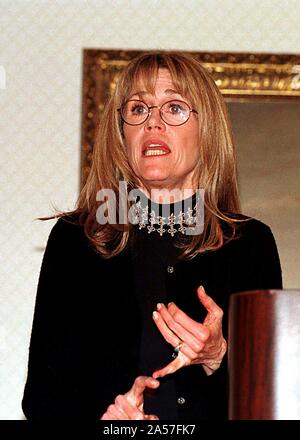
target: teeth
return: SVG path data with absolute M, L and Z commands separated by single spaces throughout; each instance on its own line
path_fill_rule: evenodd
M 163 150 L 155 149 L 157 150 L 147 150 L 144 152 L 145 156 L 154 156 L 163 155 L 167 154 L 167 152 Z

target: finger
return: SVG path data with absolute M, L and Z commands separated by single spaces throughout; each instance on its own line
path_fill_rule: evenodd
M 155 415 L 145 415 L 145 419 L 148 420 L 159 420 L 159 418 Z
M 175 372 L 179 369 L 190 364 L 190 360 L 181 352 L 180 351 L 177 357 L 177 358 L 161 369 L 155 371 L 152 375 L 155 379 L 159 377 L 163 377 L 169 374 L 171 374 Z
M 109 416 L 110 418 L 111 416 L 111 420 L 129 420 L 129 416 L 128 415 L 122 408 L 118 407 L 118 405 L 112 404 L 107 408 L 107 412 Z
M 207 295 L 203 286 L 201 286 L 197 288 L 197 294 L 199 299 L 202 304 L 210 314 L 212 314 L 218 319 L 222 320 L 223 316 L 223 310 L 215 303 L 211 297 Z
M 111 419 L 109 415 L 107 412 L 103 414 L 100 420 L 114 420 L 112 417 Z
M 196 347 L 196 352 L 186 343 L 182 344 L 182 340 L 177 337 L 168 327 L 158 312 L 153 312 L 153 318 L 159 330 L 167 342 L 171 344 L 174 348 L 181 345 L 180 351 L 186 355 L 189 359 L 193 360 L 197 358 L 197 350 L 201 351 L 205 343 L 198 342 L 193 346 Z
M 118 395 L 115 400 L 115 407 L 122 412 L 124 412 L 126 416 L 127 417 L 123 419 L 136 420 L 141 420 L 145 417 L 144 416 L 143 412 L 139 410 L 135 404 L 132 404 L 128 397 L 128 393 L 124 395 Z
M 201 341 L 204 342 L 208 339 L 209 335 L 209 331 L 203 324 L 196 321 L 191 318 L 176 305 L 176 304 L 172 302 L 168 304 L 168 311 L 175 321 L 183 327 L 184 329 L 189 331 L 194 337 L 194 341 L 196 340 L 197 342 Z M 197 346 L 194 346 L 193 349 L 198 351 Z
M 125 420 L 129 419 L 129 415 L 122 407 L 117 404 L 113 405 L 110 406 L 114 408 L 110 408 L 116 413 L 118 417 L 117 420 Z
M 109 418 L 108 412 L 105 412 L 100 419 L 101 420 L 113 420 Z
M 154 311 L 152 316 L 153 316 L 154 321 L 158 329 L 166 341 L 174 347 L 178 346 L 182 341 L 168 326 L 160 313 L 156 311 Z
M 133 405 L 135 405 L 139 406 L 143 401 L 143 393 L 146 387 L 153 388 L 157 388 L 160 384 L 160 382 L 156 380 L 152 377 L 146 376 L 140 376 L 135 379 L 135 380 L 133 385 L 130 391 L 127 393 L 130 401 Z
M 173 303 L 171 303 L 167 310 L 166 305 L 162 304 L 158 304 L 158 310 L 163 319 L 166 323 L 169 329 L 174 333 L 182 340 L 188 344 L 194 351 L 200 351 L 202 348 L 202 344 L 207 340 L 208 336 L 208 330 L 201 324 L 193 320 L 181 310 Z
M 181 353 L 185 355 L 187 359 L 185 364 L 183 365 L 185 366 L 190 365 L 194 360 L 199 358 L 199 354 L 201 354 L 201 349 L 200 352 L 196 352 L 193 350 L 191 348 L 187 343 L 181 343 L 179 349 L 177 356 Z M 204 344 L 202 344 L 202 349 L 204 346 Z
M 111 404 L 107 409 L 105 413 L 101 418 L 101 420 L 128 420 L 129 418 L 124 412 L 117 408 L 115 404 Z

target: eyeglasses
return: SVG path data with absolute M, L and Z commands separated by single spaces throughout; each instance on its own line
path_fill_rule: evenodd
M 187 122 L 192 112 L 198 114 L 198 112 L 190 107 L 186 102 L 179 100 L 173 100 L 165 102 L 162 106 L 153 105 L 155 106 L 149 106 L 144 102 L 140 100 L 127 100 L 118 110 L 120 113 L 122 119 L 126 124 L 135 126 L 143 124 L 150 116 L 153 108 L 158 108 L 160 112 L 160 116 L 163 121 L 169 125 L 174 126 L 178 126 L 183 124 Z

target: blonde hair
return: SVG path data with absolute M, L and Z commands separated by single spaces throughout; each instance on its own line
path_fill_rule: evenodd
M 127 180 L 129 189 L 138 186 L 137 179 L 129 165 L 124 144 L 121 121 L 118 109 L 128 98 L 137 82 L 142 81 L 148 92 L 153 93 L 159 68 L 164 68 L 168 70 L 177 91 L 189 100 L 192 107 L 198 111 L 199 124 L 199 160 L 196 172 L 197 188 L 204 188 L 205 196 L 205 221 L 203 234 L 192 237 L 189 241 L 179 245 L 182 249 L 181 257 L 187 259 L 205 251 L 218 249 L 226 242 L 235 238 L 238 220 L 234 214 L 240 213 L 236 167 L 236 156 L 230 124 L 223 98 L 213 79 L 197 60 L 186 54 L 175 52 L 144 53 L 132 60 L 122 72 L 115 89 L 106 106 L 96 133 L 91 170 L 85 185 L 80 194 L 74 213 L 80 213 L 79 220 L 84 227 L 86 235 L 103 257 L 110 258 L 122 252 L 127 245 L 133 229 L 132 225 L 128 226 L 107 224 L 99 225 L 96 220 L 96 212 L 99 205 L 96 199 L 97 192 L 102 188 L 112 189 L 118 198 L 120 180 Z

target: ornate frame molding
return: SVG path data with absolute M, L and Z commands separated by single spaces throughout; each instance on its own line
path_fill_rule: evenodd
M 252 53 L 227 53 L 191 52 L 212 75 L 216 83 L 227 101 L 237 100 L 242 101 L 247 101 L 255 99 L 267 100 L 282 99 L 300 99 L 300 54 L 274 54 Z M 132 50 L 124 51 L 118 50 L 84 49 L 83 54 L 83 84 L 82 107 L 82 143 L 81 166 L 81 187 L 85 182 L 90 169 L 95 129 L 99 118 L 103 110 L 105 101 L 114 87 L 118 75 L 125 65 L 133 58 L 143 52 Z

